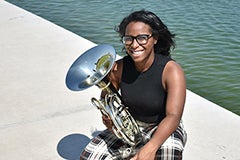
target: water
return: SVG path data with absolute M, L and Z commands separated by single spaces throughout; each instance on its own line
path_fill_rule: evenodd
M 181 0 L 177 1 L 155 0 L 136 1 L 124 0 L 119 1 L 115 0 L 110 1 L 108 0 L 68 0 L 64 1 L 58 0 L 39 1 L 31 0 L 7 0 L 10 2 L 44 18 L 71 31 L 96 43 L 106 43 L 111 44 L 115 47 L 117 52 L 122 55 L 121 51 L 122 45 L 118 36 L 114 28 L 122 19 L 125 16 L 132 11 L 142 9 L 151 10 L 157 14 L 169 28 L 172 32 L 177 34 L 176 42 L 177 46 L 172 55 L 183 68 L 186 74 L 187 80 L 187 88 L 192 91 L 217 104 L 240 115 L 240 105 L 239 101 L 240 89 L 240 24 L 240 0 L 209 0 L 195 1 Z

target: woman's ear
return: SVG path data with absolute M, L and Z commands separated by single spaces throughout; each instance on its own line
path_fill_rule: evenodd
M 154 38 L 154 44 L 156 44 L 158 40 Z
M 153 34 L 154 44 L 154 45 L 157 44 L 158 38 L 158 36 L 154 36 Z

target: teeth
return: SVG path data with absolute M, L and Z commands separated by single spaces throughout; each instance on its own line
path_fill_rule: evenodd
M 134 51 L 133 54 L 140 54 L 144 51 Z

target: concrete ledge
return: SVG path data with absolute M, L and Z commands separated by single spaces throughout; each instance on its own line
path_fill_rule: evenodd
M 184 154 L 184 158 L 187 160 L 197 159 L 200 160 L 217 160 L 224 159 L 239 160 L 238 152 L 240 151 L 239 145 L 240 143 L 240 129 L 240 117 L 237 115 L 199 96 L 188 90 L 187 93 L 187 97 L 183 119 L 188 135 L 188 140 Z
M 104 128 L 101 122 L 101 116 L 98 110 L 89 103 L 92 96 L 98 97 L 100 92 L 95 86 L 82 92 L 73 92 L 68 90 L 65 85 L 65 76 L 70 66 L 77 57 L 82 53 L 95 45 L 95 44 L 42 18 L 35 15 L 13 5 L 5 1 L 0 1 L 0 15 L 5 15 L 0 17 L 0 51 L 1 57 L 0 70 L 1 78 L 0 82 L 1 88 L 0 95 L 1 99 L 0 104 L 0 159 L 21 159 L 28 160 L 37 159 L 46 160 L 67 159 L 72 160 L 77 159 L 82 149 L 91 138 Z M 184 156 L 184 160 L 209 160 L 230 159 L 239 160 L 240 145 L 240 117 L 197 95 L 188 90 L 185 110 L 183 120 L 188 133 L 188 140 Z

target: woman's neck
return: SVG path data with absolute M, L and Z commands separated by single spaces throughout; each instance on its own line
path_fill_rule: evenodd
M 136 70 L 140 72 L 144 72 L 148 70 L 150 68 L 154 61 L 155 55 L 156 54 L 151 54 L 148 58 L 148 59 L 143 60 L 145 61 L 138 62 L 134 62 L 135 64 Z

